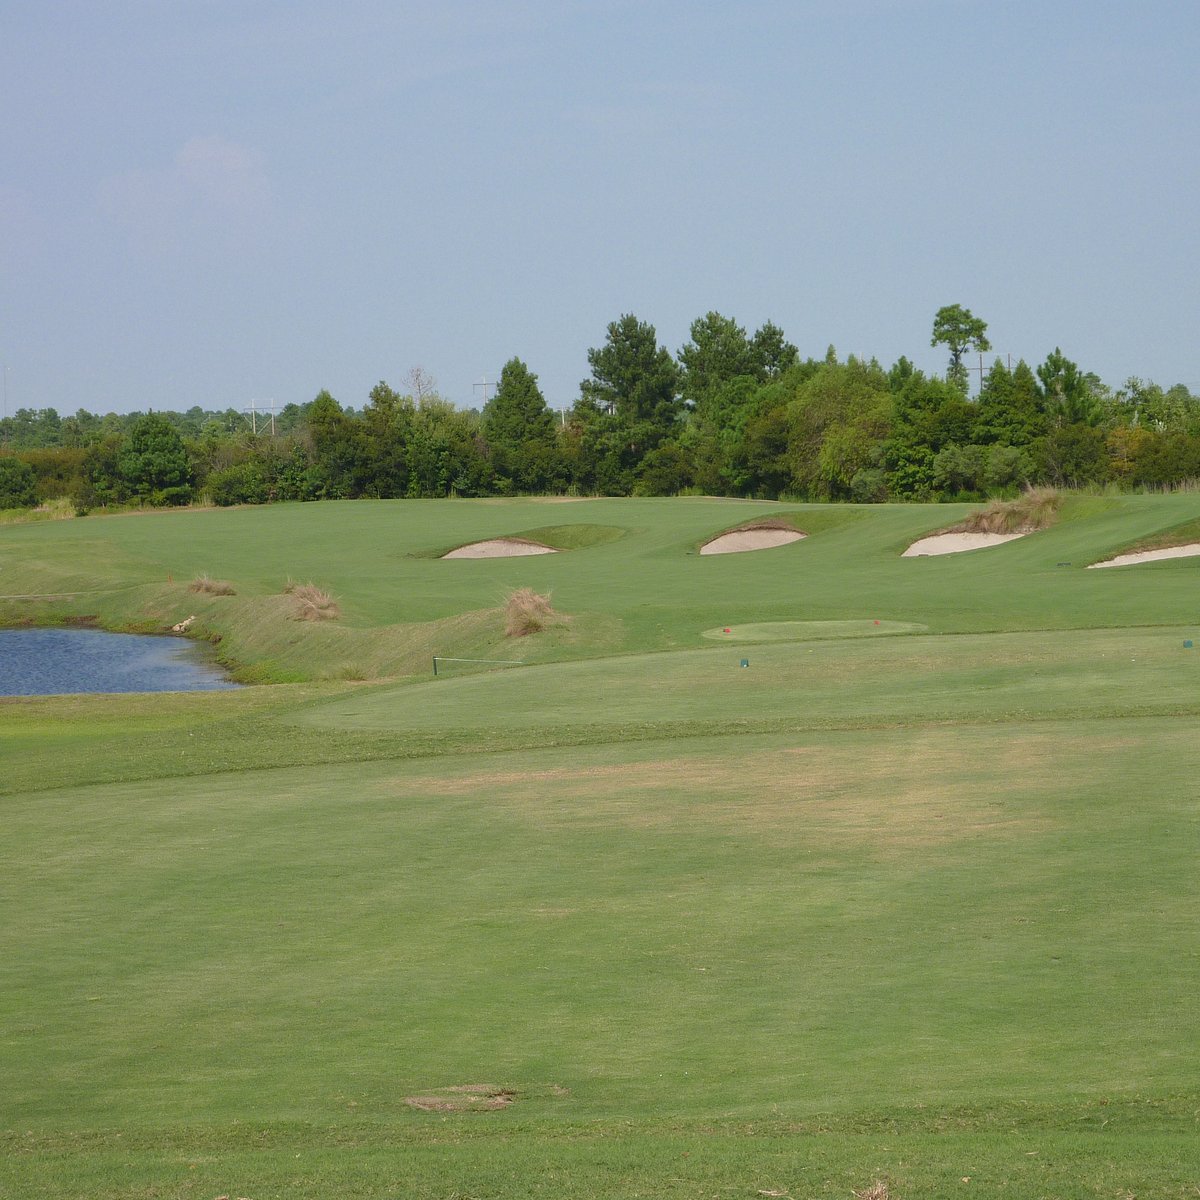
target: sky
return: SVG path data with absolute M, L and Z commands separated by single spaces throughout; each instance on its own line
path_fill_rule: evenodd
M 715 310 L 752 330 L 771 319 L 806 356 L 836 350 L 943 371 L 945 351 L 929 346 L 934 312 L 955 302 L 987 321 L 994 352 L 1039 363 L 1056 347 L 1114 387 L 1132 376 L 1200 390 L 1200 85 L 1200 4 L 1193 0 L 636 0 L 169 0 L 0 0 L 0 353 L 6 406 L 108 412 L 304 403 L 324 388 L 357 409 L 380 379 L 401 390 L 418 365 L 456 405 L 476 407 L 509 358 L 526 362 L 552 407 L 570 406 L 611 321 L 632 312 L 677 353 L 696 318 Z

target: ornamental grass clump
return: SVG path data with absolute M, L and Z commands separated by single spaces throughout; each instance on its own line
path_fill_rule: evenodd
M 982 509 L 970 514 L 961 526 L 963 531 L 995 534 L 1028 533 L 1047 528 L 1057 517 L 1063 498 L 1058 490 L 1048 487 L 1027 488 L 1021 495 L 1009 500 L 993 500 Z
M 521 637 L 542 631 L 547 625 L 556 619 L 557 615 L 552 607 L 550 597 L 536 593 L 533 589 L 526 587 L 512 592 L 505 603 L 505 634 L 509 637 Z
M 315 621 L 337 619 L 341 614 L 340 607 L 331 594 L 310 582 L 302 584 L 290 580 L 285 587 L 285 593 L 292 596 L 295 604 L 291 619 L 303 621 Z
M 196 593 L 203 593 L 220 596 L 229 596 L 236 595 L 236 591 L 231 582 L 211 578 L 206 572 L 195 578 L 189 586 L 189 590 Z

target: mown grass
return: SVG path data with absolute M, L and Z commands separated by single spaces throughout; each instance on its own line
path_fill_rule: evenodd
M 412 673 L 433 654 L 503 658 L 503 599 L 519 587 L 554 596 L 555 609 L 573 619 L 529 651 L 545 661 L 695 646 L 696 631 L 737 623 L 797 620 L 882 619 L 926 624 L 934 633 L 1175 623 L 1191 617 L 1193 563 L 1159 571 L 1153 590 L 1119 572 L 1084 572 L 1082 568 L 1136 541 L 1197 519 L 1200 495 L 1067 498 L 1053 527 L 990 552 L 933 559 L 901 559 L 901 551 L 916 538 L 967 516 L 968 506 L 793 506 L 710 500 L 598 500 L 553 506 L 560 525 L 545 526 L 546 504 L 530 500 L 494 502 L 352 502 L 229 510 L 144 513 L 0 529 L 0 621 L 92 616 L 110 628 L 170 627 L 197 609 L 186 584 L 215 561 L 238 594 L 200 608 L 197 634 L 221 638 L 222 655 L 250 678 L 288 681 L 343 678 L 349 668 L 366 679 Z M 538 558 L 444 561 L 419 556 L 433 548 L 536 529 L 580 529 L 589 538 L 597 527 L 622 530 L 624 537 Z M 699 544 L 737 524 L 771 516 L 794 522 L 809 534 L 801 543 L 768 553 L 701 557 Z M 336 622 L 312 622 L 301 637 L 276 600 L 288 579 L 316 579 L 335 592 L 343 614 Z
M 1194 1045 L 1200 1040 L 1195 723 L 1200 711 L 1189 564 L 1095 586 L 1086 555 L 1192 518 L 1196 496 L 1070 502 L 1054 528 L 969 563 L 897 559 L 906 537 L 946 523 L 936 510 L 863 511 L 751 566 L 690 555 L 702 532 L 730 526 L 728 505 L 602 506 L 586 519 L 629 528 L 621 540 L 542 560 L 445 564 L 381 556 L 377 520 L 409 509 L 355 505 L 310 506 L 315 542 L 338 533 L 323 566 L 293 537 L 294 576 L 325 580 L 345 607 L 340 622 L 291 623 L 274 549 L 258 565 L 226 524 L 227 551 L 195 555 L 154 530 L 159 517 L 97 521 L 111 553 L 82 560 L 23 525 L 0 537 L 0 578 L 60 587 L 92 569 L 113 623 L 171 613 L 177 590 L 235 656 L 314 677 L 362 655 L 368 670 L 502 639 L 504 583 L 550 589 L 572 622 L 525 638 L 533 666 L 396 683 L 309 682 L 192 696 L 66 697 L 0 702 L 0 1195 L 58 1197 L 849 1196 L 883 1180 L 891 1197 L 1187 1197 L 1200 1185 Z M 860 620 L 869 637 L 714 644 L 702 634 L 744 622 Z M 514 1093 L 497 1111 L 422 1111 L 407 1100 L 485 1084 Z M 396 535 L 413 546 L 468 530 L 453 504 Z M 481 536 L 534 524 L 528 514 L 491 503 L 469 508 Z M 215 598 L 185 592 L 201 561 L 220 562 L 238 595 Z M 5 612 L 78 612 L 59 602 Z

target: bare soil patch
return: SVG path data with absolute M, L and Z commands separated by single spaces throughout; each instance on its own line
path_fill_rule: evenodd
M 528 539 L 505 537 L 484 540 L 459 547 L 442 555 L 442 559 L 480 559 L 518 557 L 558 553 L 555 548 Z
M 430 1095 L 405 1097 L 405 1104 L 421 1111 L 447 1113 L 465 1113 L 494 1111 L 505 1108 L 513 1103 L 517 1095 L 514 1089 L 487 1084 L 466 1084 L 437 1089 Z

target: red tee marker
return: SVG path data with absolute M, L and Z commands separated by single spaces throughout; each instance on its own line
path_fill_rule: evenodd
M 880 622 L 877 618 L 874 622 L 875 625 L 879 625 L 881 623 Z
M 731 628 L 727 627 L 723 628 L 723 632 L 727 634 L 731 632 Z

